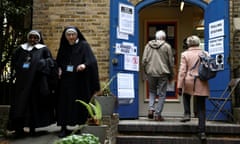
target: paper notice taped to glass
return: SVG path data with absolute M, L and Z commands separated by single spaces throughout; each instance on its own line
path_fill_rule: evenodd
M 118 98 L 121 99 L 126 99 L 133 98 L 135 97 L 134 88 L 134 76 L 133 74 L 125 73 L 118 73 L 117 75 L 118 93 Z

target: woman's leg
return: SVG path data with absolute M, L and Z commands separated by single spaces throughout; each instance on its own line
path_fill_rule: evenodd
M 205 139 L 206 139 L 205 131 L 206 123 L 206 117 L 205 102 L 205 98 L 207 97 L 203 96 L 197 96 L 198 113 L 199 124 L 198 122 L 199 129 L 199 135 L 200 139 L 204 140 Z
M 184 115 L 183 119 L 179 120 L 182 122 L 185 122 L 190 121 L 191 115 L 190 103 L 191 99 L 191 95 L 184 93 L 183 96 L 183 101 L 184 111 Z

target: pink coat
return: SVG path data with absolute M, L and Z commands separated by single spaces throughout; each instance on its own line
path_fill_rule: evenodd
M 199 57 L 198 54 L 203 50 L 199 47 L 190 47 L 185 51 L 181 53 L 181 57 L 179 70 L 178 75 L 178 81 L 177 88 L 182 88 L 182 91 L 191 95 L 196 96 L 208 96 L 210 95 L 208 81 L 201 81 L 198 77 L 195 83 L 195 91 L 194 88 L 194 77 L 190 75 L 190 70 L 194 65 Z M 197 75 L 198 70 L 198 66 L 196 66 L 196 67 L 192 72 L 193 75 Z

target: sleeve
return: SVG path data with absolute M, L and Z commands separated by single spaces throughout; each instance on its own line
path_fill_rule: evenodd
M 169 44 L 168 51 L 168 56 L 169 60 L 168 58 L 169 63 L 168 61 L 169 65 L 167 66 L 169 66 L 170 74 L 170 78 L 171 80 L 174 76 L 174 58 L 171 46 Z
M 147 63 L 148 61 L 148 53 L 147 55 L 148 51 L 148 44 L 147 44 L 144 49 L 143 55 L 142 58 L 142 64 L 144 67 Z
M 149 50 L 147 49 L 149 49 L 149 45 L 147 44 L 144 49 L 144 50 L 142 58 L 142 63 L 143 69 L 145 74 L 147 74 L 146 67 L 149 61 L 149 55 L 148 54 Z
M 39 64 L 38 68 L 41 72 L 46 74 L 49 75 L 51 74 L 51 70 L 53 69 L 54 65 L 54 59 L 53 61 L 52 55 L 49 49 L 48 48 L 44 48 L 42 57 L 39 61 L 38 66 Z
M 96 92 L 100 90 L 99 74 L 98 71 L 98 65 L 96 57 L 95 57 L 93 52 L 90 46 L 87 42 L 83 42 L 86 44 L 84 44 L 85 50 L 85 61 L 84 65 L 85 64 L 87 69 L 89 73 L 89 78 L 91 86 L 90 85 L 91 89 L 91 95 L 92 95 Z
M 186 57 L 182 54 L 181 53 L 180 64 L 178 74 L 178 81 L 177 88 L 183 88 L 184 86 L 184 82 L 187 72 L 187 64 Z
M 13 79 L 17 76 L 15 75 L 17 70 L 18 69 L 19 69 L 16 63 L 18 62 L 18 60 L 17 56 L 20 56 L 16 53 L 18 53 L 18 49 L 20 48 L 17 48 L 13 53 L 11 59 L 11 64 L 10 62 L 11 68 L 11 78 Z
M 57 65 L 57 67 L 63 67 L 63 62 L 65 55 L 64 54 L 64 50 L 63 46 L 60 46 L 59 50 L 58 51 L 56 59 Z

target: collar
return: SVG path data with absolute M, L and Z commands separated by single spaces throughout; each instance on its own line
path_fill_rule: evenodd
M 188 50 L 202 50 L 202 48 L 198 46 L 193 46 L 195 47 L 189 47 Z
M 31 51 L 33 48 L 40 49 L 44 47 L 46 47 L 46 45 L 40 44 L 35 44 L 34 46 L 27 44 L 29 43 L 25 43 L 21 45 L 22 49 L 29 51 Z

